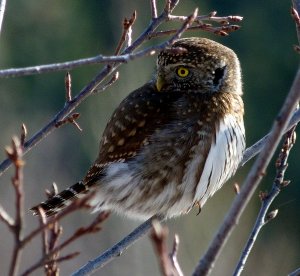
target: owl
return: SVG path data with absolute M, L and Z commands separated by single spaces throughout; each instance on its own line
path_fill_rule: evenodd
M 47 216 L 55 214 L 76 199 L 92 191 L 95 192 L 89 203 L 96 210 L 112 210 L 137 219 L 146 219 L 157 214 L 167 217 L 179 216 L 186 213 L 195 205 L 202 207 L 205 203 L 235 172 L 242 157 L 245 146 L 245 133 L 243 119 L 244 110 L 242 98 L 242 88 L 240 64 L 236 54 L 230 49 L 214 41 L 204 38 L 191 37 L 176 40 L 171 46 L 161 51 L 158 56 L 155 77 L 146 84 L 129 94 L 115 110 L 106 127 L 100 142 L 99 155 L 82 180 L 62 192 L 32 208 L 35 214 L 41 207 Z

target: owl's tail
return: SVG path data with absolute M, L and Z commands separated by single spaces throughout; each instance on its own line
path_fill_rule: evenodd
M 71 204 L 73 200 L 80 197 L 86 193 L 87 193 L 89 189 L 88 185 L 86 185 L 81 181 L 64 190 L 58 194 L 47 200 L 35 206 L 30 209 L 33 213 L 34 215 L 38 215 L 39 213 L 38 209 L 40 208 L 44 211 L 46 216 L 48 217 L 53 215 L 57 213 Z

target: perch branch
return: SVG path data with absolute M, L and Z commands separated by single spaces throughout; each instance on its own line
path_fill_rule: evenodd
M 290 151 L 293 146 L 295 142 L 295 127 L 293 127 L 286 135 L 281 151 L 278 158 L 276 162 L 276 176 L 272 185 L 271 191 L 268 193 L 261 193 L 261 196 L 260 196 L 262 204 L 254 226 L 250 234 L 249 238 L 243 251 L 233 275 L 237 276 L 241 275 L 245 265 L 248 257 L 253 247 L 259 233 L 262 229 L 270 220 L 274 218 L 278 212 L 278 210 L 274 210 L 268 214 L 269 210 L 271 204 L 280 192 L 282 188 L 286 187 L 288 183 L 284 178 L 285 173 L 288 166 L 287 161 Z

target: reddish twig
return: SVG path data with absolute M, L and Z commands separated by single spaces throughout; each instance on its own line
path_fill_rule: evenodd
M 72 100 L 72 90 L 71 92 L 72 82 L 71 75 L 68 71 L 65 76 L 65 85 L 66 97 L 66 101 L 69 102 Z
M 8 157 L 13 163 L 15 167 L 15 173 L 12 179 L 12 184 L 14 188 L 15 192 L 16 201 L 15 218 L 13 223 L 11 229 L 14 235 L 15 241 L 13 252 L 10 265 L 9 274 L 10 276 L 15 275 L 18 273 L 20 257 L 21 255 L 22 249 L 21 245 L 22 241 L 23 219 L 24 211 L 24 202 L 23 179 L 23 171 L 24 161 L 22 160 L 23 152 L 23 148 L 18 138 L 14 137 L 12 140 L 12 147 L 6 147 L 6 153 Z
M 167 227 L 163 227 L 156 219 L 152 223 L 152 231 L 150 235 L 151 239 L 159 260 L 160 264 L 162 275 L 167 276 L 182 276 L 183 274 L 180 267 L 177 259 L 178 245 L 179 239 L 177 235 L 175 236 L 172 253 L 170 254 L 168 253 L 167 240 L 168 235 L 168 231 Z
M 81 127 L 79 125 L 76 121 L 80 116 L 80 113 L 74 113 L 70 115 L 62 120 L 58 121 L 55 125 L 56 128 L 58 128 L 65 124 L 69 123 L 74 124 L 79 131 L 82 131 Z
M 93 93 L 97 93 L 101 92 L 105 90 L 116 82 L 119 78 L 119 72 L 117 72 L 119 71 L 115 72 L 110 80 L 111 81 L 109 81 L 104 85 L 98 88 L 98 86 L 93 92 Z
M 120 52 L 123 45 L 127 37 L 128 44 L 127 42 L 128 46 L 127 47 L 131 45 L 131 38 L 132 26 L 134 23 L 136 19 L 137 14 L 136 11 L 134 11 L 130 19 L 125 18 L 123 22 L 123 31 L 117 47 L 116 46 L 115 55 L 119 55 Z
M 54 263 L 57 262 L 57 259 L 52 257 L 59 252 L 71 243 L 78 239 L 84 235 L 91 234 L 97 232 L 98 232 L 102 229 L 100 225 L 108 218 L 109 214 L 109 212 L 102 212 L 98 214 L 98 215 L 90 225 L 86 227 L 82 227 L 76 230 L 73 235 L 72 235 L 61 244 L 55 247 L 46 255 L 41 258 L 37 263 L 33 265 L 22 274 L 23 275 L 27 275 L 31 273 L 37 269 L 45 264 Z
M 64 256 L 58 258 L 54 260 L 51 260 L 45 261 L 44 265 L 47 266 L 51 266 L 53 263 L 54 261 L 57 265 L 57 263 L 61 263 L 61 262 L 70 260 L 76 257 L 81 253 L 78 252 L 75 252 L 68 254 Z M 31 273 L 40 267 L 31 267 L 31 268 L 27 270 L 23 273 L 22 272 L 21 276 L 26 276 L 31 275 Z M 57 270 L 57 274 L 51 274 L 47 276 L 54 275 L 59 275 L 59 270 Z M 40 265 L 41 266 L 44 264 Z
M 20 143 L 23 149 L 24 145 L 25 141 L 26 141 L 27 135 L 27 129 L 25 124 L 23 123 L 21 127 L 21 130 Z
M 44 229 L 50 225 L 55 223 L 55 222 L 60 220 L 69 214 L 80 209 L 86 208 L 88 205 L 89 200 L 93 197 L 95 193 L 91 192 L 83 198 L 74 200 L 71 204 L 62 211 L 55 216 L 50 219 L 48 219 L 46 223 L 42 225 L 41 225 L 34 230 L 25 237 L 22 242 L 22 246 L 26 245 L 29 242 L 38 234 Z
M 50 251 L 51 253 L 57 245 L 57 243 L 62 234 L 62 228 L 59 224 L 58 221 L 53 222 L 55 223 L 49 225 L 45 228 L 44 228 L 43 232 L 46 232 L 46 239 L 45 241 L 47 250 L 44 251 L 44 258 L 48 258 L 47 257 Z M 56 275 L 60 274 L 59 273 L 58 262 L 60 251 L 58 251 L 50 257 L 50 261 L 44 264 L 44 266 L 45 274 L 49 276 Z M 46 190 L 46 195 L 47 193 L 48 198 L 52 197 L 57 194 L 58 194 L 58 190 L 57 186 L 54 182 L 52 186 L 52 191 L 50 191 Z M 44 225 L 46 222 L 46 216 L 45 218 Z M 67 259 L 64 260 L 68 260 L 68 257 Z M 44 216 L 44 211 L 43 214 Z
M 178 276 L 182 276 L 184 275 L 179 264 L 177 257 L 179 246 L 179 236 L 176 234 L 175 233 L 174 239 L 172 253 L 171 251 L 170 256 L 172 263 L 173 266 L 178 275 Z

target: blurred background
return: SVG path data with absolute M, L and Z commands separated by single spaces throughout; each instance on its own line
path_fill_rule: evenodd
M 66 61 L 101 54 L 112 55 L 122 31 L 122 20 L 137 10 L 137 20 L 133 29 L 133 40 L 150 22 L 149 1 L 102 0 L 28 1 L 9 0 L 7 6 L 0 41 L 0 68 L 20 67 Z M 175 8 L 174 15 L 188 15 L 198 6 L 200 14 L 207 14 L 215 9 L 219 16 L 239 15 L 244 17 L 241 29 L 227 37 L 218 37 L 201 31 L 185 33 L 185 36 L 200 36 L 212 38 L 232 48 L 240 58 L 243 71 L 246 133 L 248 147 L 268 132 L 292 83 L 298 64 L 298 56 L 293 50 L 293 44 L 297 44 L 295 27 L 290 15 L 290 1 L 252 1 L 214 0 L 208 1 L 184 0 Z M 82 113 L 79 122 L 84 132 L 79 132 L 73 125 L 67 125 L 55 131 L 24 157 L 26 161 L 24 183 L 26 195 L 25 201 L 26 209 L 45 198 L 44 191 L 55 181 L 61 190 L 81 179 L 97 155 L 99 138 L 113 110 L 126 95 L 150 79 L 155 67 L 155 57 L 146 57 L 121 66 L 119 80 L 105 92 L 87 99 L 76 111 Z M 263 228 L 251 254 L 243 275 L 285 275 L 300 266 L 300 172 L 299 168 L 300 144 L 299 140 L 291 153 L 286 177 L 293 182 L 280 193 L 270 209 L 279 209 L 279 215 Z M 64 72 L 0 80 L 0 147 L 0 160 L 5 158 L 4 147 L 10 143 L 12 136 L 20 133 L 21 123 L 26 123 L 30 137 L 49 121 L 65 105 Z M 234 199 L 233 182 L 242 183 L 253 161 L 240 170 L 204 207 L 200 215 L 194 210 L 187 215 L 167 222 L 170 232 L 170 246 L 174 232 L 180 235 L 179 261 L 186 276 L 192 272 L 199 258 L 205 251 Z M 61 264 L 61 275 L 68 275 L 130 232 L 139 223 L 113 214 L 104 225 L 102 232 L 82 238 L 62 253 L 81 251 L 81 255 L 75 259 Z M 101 270 L 95 275 L 159 275 L 159 269 L 149 238 L 145 237 L 114 261 Z M 231 275 L 260 207 L 260 202 L 257 191 L 246 211 L 236 227 L 211 275 Z M 12 251 L 13 237 L 5 225 L 0 222 L 0 261 L 1 273 L 6 276 Z M 85 67 L 71 71 L 73 95 L 77 94 L 101 69 L 101 65 Z M 14 216 L 14 195 L 10 182 L 14 170 L 10 169 L 0 179 L 0 203 Z M 64 233 L 65 238 L 79 227 L 88 224 L 95 216 L 82 211 L 63 219 Z M 20 273 L 41 256 L 41 246 L 39 237 L 24 250 Z M 275 172 L 273 160 L 258 190 L 265 191 L 270 188 Z M 38 220 L 27 211 L 25 235 L 38 225 Z M 163 6 L 163 0 L 158 0 L 159 8 Z M 41 269 L 33 275 L 43 274 Z M 148 44 L 158 43 L 154 40 Z

